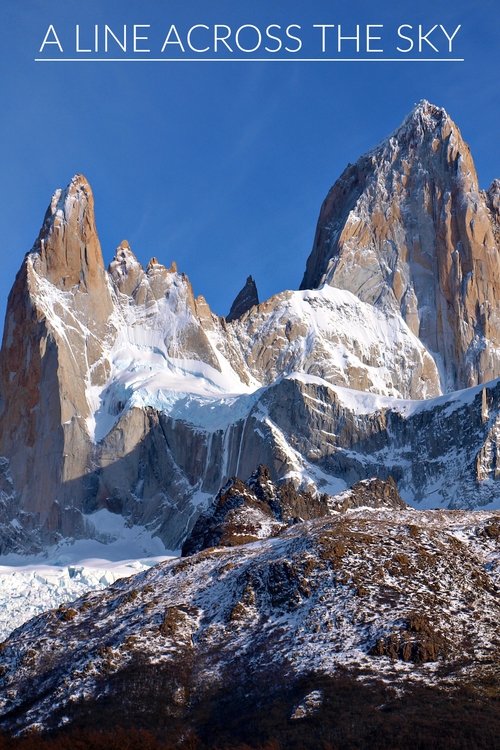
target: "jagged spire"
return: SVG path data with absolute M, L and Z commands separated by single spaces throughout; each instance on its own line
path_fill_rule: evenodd
M 254 306 L 259 304 L 257 288 L 253 276 L 248 276 L 245 284 L 236 297 L 231 306 L 231 308 L 226 320 L 230 322 L 240 318 L 250 309 Z
M 37 265 L 37 271 L 46 277 L 53 284 L 64 290 L 77 286 L 86 291 L 104 278 L 104 263 L 95 223 L 93 194 L 89 183 L 82 174 L 76 174 L 66 188 L 56 190 L 45 215 L 43 225 L 33 249 L 39 254 L 39 261 Z

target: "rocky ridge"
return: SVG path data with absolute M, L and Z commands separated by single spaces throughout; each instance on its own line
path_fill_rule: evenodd
M 386 690 L 404 692 L 420 685 L 438 685 L 452 691 L 463 684 L 474 684 L 475 696 L 486 696 L 498 677 L 494 650 L 498 649 L 498 513 L 371 508 L 356 508 L 292 525 L 278 535 L 233 548 L 215 548 L 163 564 L 39 616 L 15 631 L 0 647 L 0 707 L 3 729 L 10 732 L 78 726 L 116 727 L 117 717 L 128 725 L 159 728 L 180 722 L 185 733 L 192 726 L 213 727 L 215 705 L 230 717 L 244 697 L 261 712 L 280 695 L 282 720 L 286 722 L 314 690 L 321 705 L 325 683 L 340 672 L 355 680 L 359 690 L 382 678 Z
M 211 506 L 199 516 L 189 536 L 183 544 L 182 555 L 186 556 L 210 547 L 221 546 L 236 546 L 265 538 L 271 535 L 275 536 L 290 525 L 299 521 L 323 516 L 329 513 L 328 499 L 326 495 L 315 497 L 310 493 L 298 491 L 291 481 L 285 481 L 278 485 L 272 481 L 269 468 L 261 465 L 245 483 L 235 476 L 220 490 Z
M 189 536 L 183 544 L 182 555 L 186 556 L 211 547 L 230 547 L 253 542 L 271 536 L 277 536 L 291 525 L 360 507 L 403 509 L 408 507 L 400 497 L 394 480 L 390 478 L 386 481 L 375 479 L 361 481 L 348 490 L 333 498 L 325 494 L 319 495 L 298 491 L 289 479 L 278 484 L 272 481 L 269 468 L 261 465 L 245 483 L 235 476 L 220 490 L 211 506 L 199 516 Z
M 498 501 L 498 392 L 497 369 L 498 180 L 486 194 L 479 191 L 472 160 L 457 128 L 444 111 L 423 101 L 389 139 L 346 170 L 324 203 L 303 286 L 319 288 L 283 292 L 257 305 L 249 286 L 234 321 L 215 316 L 202 296 L 195 296 L 186 275 L 153 259 L 143 269 L 125 240 L 106 270 L 95 225 L 92 191 L 84 176 L 76 175 L 66 190 L 55 192 L 36 243 L 26 256 L 9 298 L 0 363 L 0 546 L 3 551 L 35 550 L 66 537 L 99 537 L 96 510 L 122 514 L 128 524 L 145 526 L 170 549 L 179 549 L 201 513 L 231 476 L 250 476 L 259 464 L 268 465 L 272 482 L 291 481 L 299 492 L 334 495 L 361 479 L 394 477 L 406 502 L 472 508 Z M 440 394 L 455 386 L 479 383 L 467 390 Z

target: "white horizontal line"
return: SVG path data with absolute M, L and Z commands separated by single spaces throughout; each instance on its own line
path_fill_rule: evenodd
M 277 62 L 335 62 L 340 63 L 363 62 L 465 62 L 464 58 L 355 58 L 293 58 L 289 57 L 273 58 L 143 58 L 139 57 L 129 58 L 103 58 L 80 57 L 76 58 L 35 58 L 34 62 L 83 62 L 87 63 L 94 62 L 154 62 L 173 63 L 177 62 L 184 63 L 188 62 L 205 63 L 210 62 L 223 63 Z

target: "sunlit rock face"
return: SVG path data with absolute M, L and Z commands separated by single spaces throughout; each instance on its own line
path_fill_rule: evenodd
M 317 288 L 324 283 L 352 291 L 361 299 L 382 308 L 399 311 L 409 327 L 434 355 L 441 369 L 443 389 L 465 388 L 489 380 L 500 375 L 500 271 L 498 237 L 499 207 L 497 180 L 486 193 L 480 190 L 472 156 L 457 127 L 445 111 L 423 100 L 391 136 L 347 168 L 331 189 L 322 206 L 313 247 L 302 282 L 302 288 Z
M 130 526 L 144 526 L 170 549 L 179 549 L 199 517 L 231 477 L 249 478 L 260 464 L 268 466 L 272 482 L 289 482 L 313 499 L 323 494 L 332 496 L 361 479 L 394 477 L 406 502 L 468 509 L 499 501 L 498 392 L 498 291 L 499 181 L 480 193 L 472 160 L 458 130 L 444 111 L 423 101 L 391 137 L 343 173 L 324 203 L 301 291 L 285 291 L 259 303 L 254 281 L 250 276 L 227 319 L 214 314 L 202 296 L 196 296 L 186 275 L 153 259 L 143 268 L 126 241 L 121 242 L 106 270 L 95 224 L 93 192 L 83 175 L 76 175 L 65 190 L 56 190 L 32 250 L 26 255 L 9 297 L 0 362 L 0 550 L 34 550 L 64 538 L 100 535 L 91 516 L 101 508 L 122 515 Z M 452 389 L 472 387 L 460 395 Z

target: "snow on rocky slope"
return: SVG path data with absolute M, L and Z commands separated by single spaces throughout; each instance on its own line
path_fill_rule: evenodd
M 97 539 L 87 540 L 64 540 L 38 554 L 30 555 L 8 554 L 0 557 L 0 639 L 4 638 L 15 629 L 34 616 L 52 608 L 68 602 L 89 591 L 103 589 L 118 579 L 133 575 L 173 556 L 166 550 L 158 537 L 153 537 L 140 527 L 128 527 L 121 516 L 101 509 L 90 517 Z
M 263 384 L 270 384 L 279 377 L 296 371 L 319 376 L 335 385 L 344 385 L 357 390 L 401 398 L 427 398 L 440 394 L 439 375 L 434 360 L 399 315 L 383 313 L 373 306 L 365 303 L 348 291 L 324 285 L 320 289 L 279 294 L 249 311 L 232 327 L 233 335 L 241 348 L 242 356 L 256 378 Z
M 30 620 L 3 643 L 0 652 L 0 703 L 4 729 L 15 732 L 31 728 L 50 728 L 98 719 L 103 728 L 125 713 L 136 724 L 158 723 L 175 716 L 188 727 L 191 714 L 223 686 L 225 696 L 245 695 L 258 703 L 271 676 L 274 691 L 298 685 L 304 677 L 312 684 L 341 669 L 365 683 L 378 677 L 400 691 L 418 683 L 450 687 L 473 681 L 479 694 L 495 677 L 498 642 L 498 514 L 484 512 L 395 510 L 359 508 L 293 525 L 273 537 L 234 548 L 211 548 L 184 559 L 169 561 Z
M 39 562 L 19 566 L 13 565 L 0 565 L 0 639 L 4 639 L 14 630 L 35 616 L 69 602 L 88 592 L 105 588 L 119 579 L 131 576 L 156 564 L 166 558 L 157 558 L 133 559 L 114 562 L 101 558 L 82 559 L 66 565 L 56 565 Z
M 174 267 L 168 270 L 155 261 L 145 273 L 128 246 L 122 243 L 109 269 L 113 312 L 108 321 L 109 338 L 103 342 L 101 356 L 92 366 L 108 374 L 101 385 L 91 385 L 90 372 L 86 394 L 88 407 L 87 428 L 92 441 L 98 443 L 110 432 L 125 410 L 149 407 L 181 418 L 186 405 L 192 400 L 204 405 L 208 427 L 212 415 L 220 410 L 220 402 L 251 393 L 296 370 L 320 376 L 329 382 L 398 398 L 424 398 L 440 394 L 439 376 L 433 359 L 399 316 L 385 314 L 362 302 L 349 292 L 327 286 L 320 290 L 283 293 L 258 306 L 230 326 L 212 314 L 198 297 L 195 301 L 188 279 Z M 91 334 L 88 326 L 75 315 L 73 294 L 59 290 L 45 279 L 37 277 L 37 305 L 52 329 L 65 338 L 65 321 L 71 321 L 87 339 Z M 130 296 L 122 292 L 132 274 L 139 274 L 142 280 Z M 150 292 L 145 303 L 138 302 L 138 288 Z M 239 416 L 232 408 L 231 422 Z M 149 291 L 154 283 L 156 296 Z

